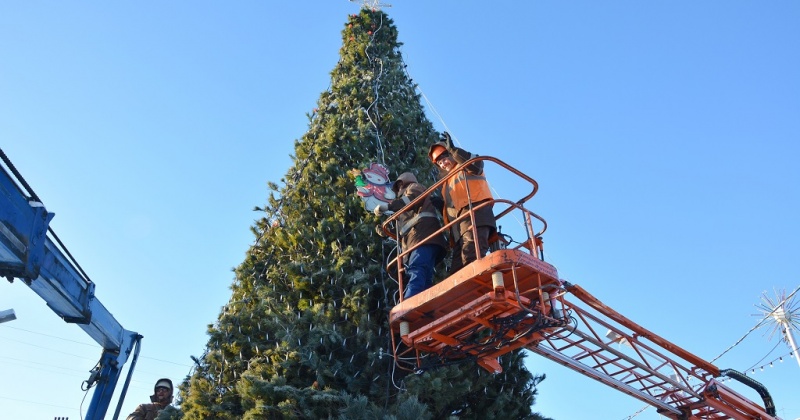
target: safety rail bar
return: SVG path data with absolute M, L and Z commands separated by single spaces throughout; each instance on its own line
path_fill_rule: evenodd
M 440 190 L 452 178 L 456 177 L 470 165 L 476 162 L 483 161 L 492 162 L 514 174 L 531 185 L 531 190 L 519 200 L 515 201 L 499 198 L 484 201 L 475 205 L 469 200 L 468 211 L 449 222 L 417 244 L 407 249 L 402 250 L 387 263 L 387 271 L 393 264 L 397 266 L 398 283 L 400 292 L 399 301 L 402 302 L 404 298 L 403 268 L 402 263 L 404 257 L 426 242 L 427 239 L 450 231 L 452 227 L 457 225 L 468 218 L 472 221 L 471 226 L 474 235 L 477 239 L 477 228 L 474 222 L 475 212 L 485 207 L 492 207 L 496 204 L 504 204 L 508 206 L 494 216 L 496 222 L 508 215 L 516 209 L 520 210 L 524 216 L 523 222 L 527 236 L 526 241 L 521 243 L 515 249 L 525 247 L 530 253 L 538 258 L 543 260 L 543 247 L 541 236 L 547 229 L 547 224 L 544 218 L 522 206 L 538 192 L 538 183 L 532 178 L 501 160 L 491 156 L 476 156 L 459 165 L 413 200 L 401 209 L 390 216 L 380 225 L 385 235 L 394 239 L 400 244 L 399 234 L 391 230 L 390 226 L 398 220 L 399 216 L 417 205 Z M 542 228 L 534 234 L 532 218 L 542 223 Z M 475 240 L 475 255 L 480 255 L 479 243 Z M 468 198 L 470 193 L 467 187 Z

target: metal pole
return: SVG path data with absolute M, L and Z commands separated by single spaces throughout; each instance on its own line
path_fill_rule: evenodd
M 782 326 L 784 327 L 784 333 L 789 343 L 793 353 L 794 357 L 800 367 L 800 355 L 798 355 L 798 350 L 792 334 L 791 329 L 787 324 L 782 322 Z

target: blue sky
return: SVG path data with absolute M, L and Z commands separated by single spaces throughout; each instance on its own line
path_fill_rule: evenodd
M 547 256 L 563 278 L 580 285 L 629 318 L 709 361 L 741 339 L 760 319 L 757 305 L 762 292 L 791 291 L 799 285 L 800 191 L 800 3 L 792 1 L 592 1 L 503 3 L 502 7 L 474 1 L 398 1 L 384 8 L 397 26 L 408 71 L 428 101 L 424 103 L 437 130 L 448 129 L 466 149 L 502 159 L 537 179 L 541 188 L 531 207 L 550 223 L 544 238 Z M 141 356 L 121 412 L 123 418 L 150 395 L 154 381 L 163 375 L 180 382 L 206 343 L 205 331 L 228 299 L 233 273 L 253 239 L 248 227 L 260 216 L 251 209 L 266 202 L 268 181 L 278 182 L 288 169 L 294 141 L 307 130 L 307 118 L 337 61 L 342 26 L 360 4 L 341 0 L 315 0 L 304 2 L 210 2 L 127 3 L 7 2 L 0 4 L 0 135 L 1 146 L 54 216 L 51 226 L 97 285 L 96 296 L 126 328 L 144 334 Z M 0 325 L 0 402 L 9 418 L 81 417 L 92 398 L 79 389 L 102 352 L 78 327 L 61 322 L 21 281 L 1 286 L 0 309 L 15 308 L 18 320 Z M 645 404 L 533 354 L 528 359 L 532 371 L 547 374 L 534 409 L 556 419 L 625 419 Z M 762 327 L 714 362 L 722 368 L 747 369 L 771 391 L 782 419 L 800 418 L 797 380 L 800 368 L 787 349 Z M 504 178 L 488 174 L 494 188 L 503 192 Z M 660 418 L 651 408 L 636 418 Z

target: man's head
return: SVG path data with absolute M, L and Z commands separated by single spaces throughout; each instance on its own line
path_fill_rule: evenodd
M 173 396 L 173 384 L 171 380 L 167 378 L 162 378 L 157 381 L 154 387 L 154 395 L 150 397 L 152 402 L 164 405 L 171 403 Z
M 432 163 L 436 165 L 441 169 L 449 172 L 452 168 L 456 166 L 456 162 L 451 156 L 443 142 L 437 142 L 430 146 L 429 153 L 429 157 Z
M 393 184 L 392 189 L 397 195 L 401 188 L 410 184 L 418 182 L 414 174 L 409 172 L 404 173 L 400 174 Z

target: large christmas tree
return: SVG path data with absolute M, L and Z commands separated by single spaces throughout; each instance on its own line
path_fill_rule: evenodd
M 331 74 L 331 90 L 323 92 L 310 118 L 309 129 L 295 145 L 293 164 L 279 185 L 270 182 L 271 193 L 262 219 L 252 228 L 257 239 L 236 271 L 231 298 L 209 330 L 209 341 L 194 373 L 181 385 L 181 406 L 186 419 L 438 419 L 453 418 L 498 419 L 541 418 L 530 413 L 539 380 L 524 368 L 521 352 L 502 357 L 503 373 L 494 376 L 472 363 L 448 366 L 418 374 L 409 374 L 394 368 L 387 313 L 398 301 L 398 286 L 384 271 L 384 261 L 394 244 L 374 234 L 378 218 L 367 211 L 355 191 L 355 182 L 348 172 L 369 162 L 381 162 L 395 174 L 411 170 L 426 186 L 434 183 L 434 169 L 427 159 L 427 147 L 439 137 L 424 114 L 419 95 L 405 71 L 394 24 L 383 11 L 366 9 L 350 17 L 342 33 L 341 58 Z

